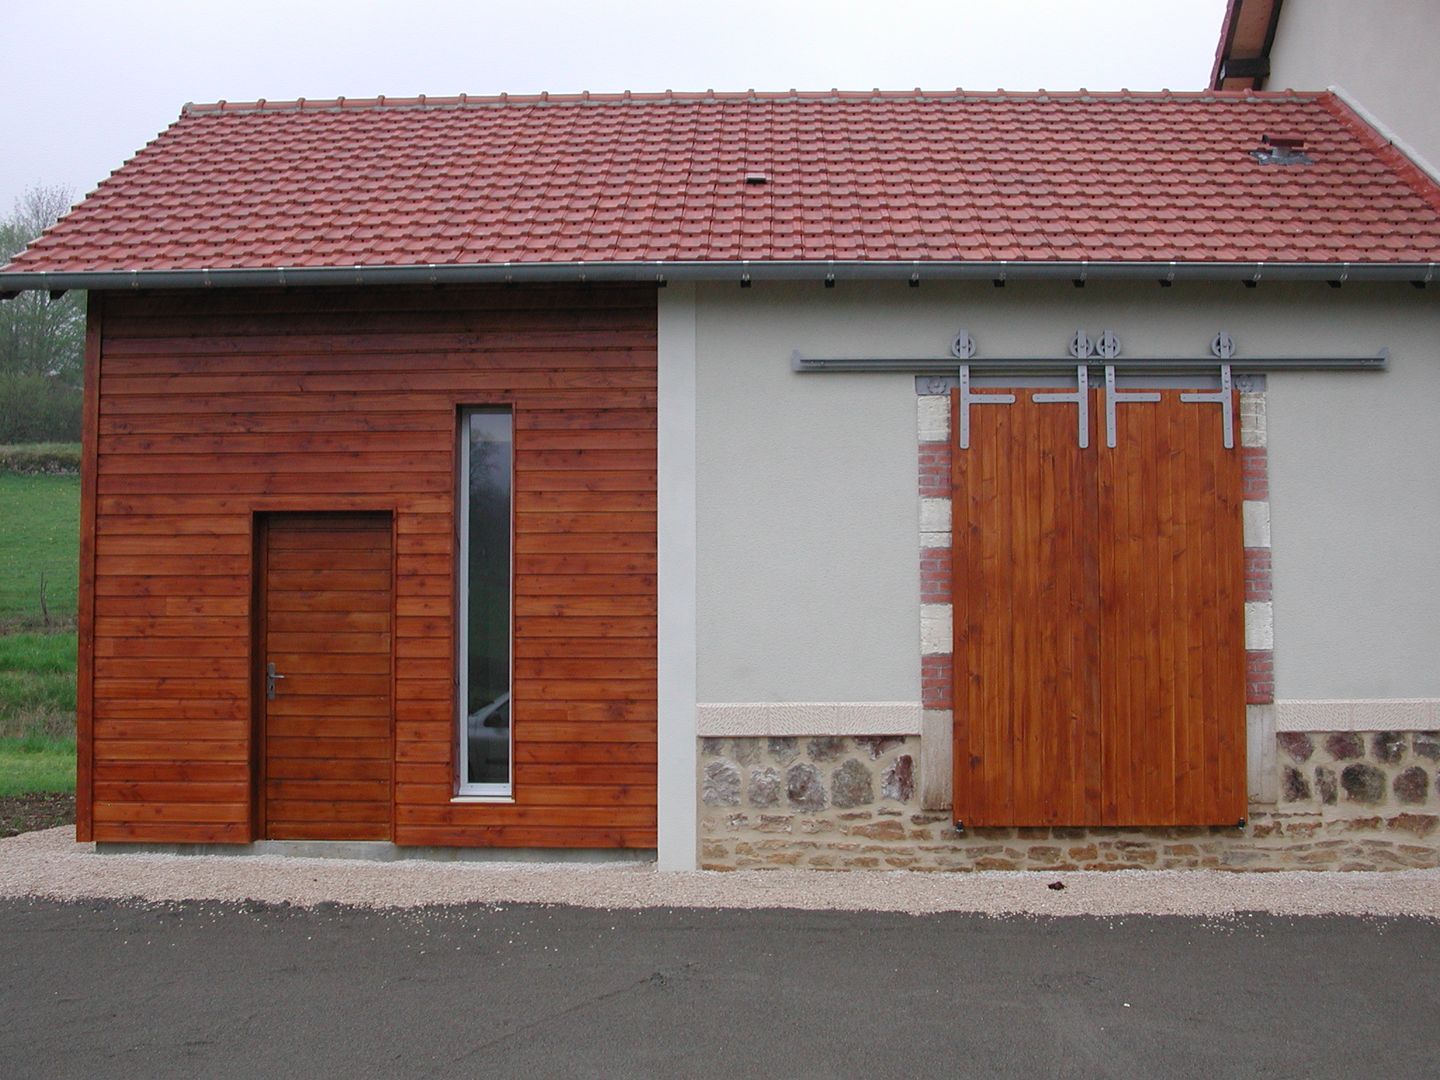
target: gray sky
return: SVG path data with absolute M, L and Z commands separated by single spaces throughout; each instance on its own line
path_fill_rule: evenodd
M 0 66 L 7 102 L 0 118 L 0 213 L 36 182 L 65 185 L 77 200 L 172 121 L 186 101 L 394 96 L 593 90 L 886 88 L 1051 89 L 1201 89 L 1208 79 L 1225 0 L 825 0 L 696 3 L 691 0 L 595 0 L 591 3 L 427 0 L 253 0 L 231 5 L 176 0 L 67 0 L 65 4 L 9 3 L 0 24 Z

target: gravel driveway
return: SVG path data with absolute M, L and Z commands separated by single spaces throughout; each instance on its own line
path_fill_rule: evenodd
M 183 856 L 148 854 L 95 854 L 92 845 L 75 845 L 71 828 L 63 827 L 0 840 L 0 896 L 55 898 L 135 898 L 157 901 L 201 900 L 282 902 L 306 907 L 330 902 L 375 909 L 464 903 L 539 903 L 610 909 L 656 907 L 731 908 L 789 908 L 817 910 L 1062 915 L 1172 914 L 1198 916 L 1258 911 L 1289 915 L 1318 914 L 1381 915 L 1440 919 L 1440 870 L 1375 873 L 1291 872 L 1261 874 L 1207 871 L 1035 872 L 941 873 L 783 870 L 665 873 L 637 864 L 549 866 L 517 863 L 377 862 L 273 856 Z

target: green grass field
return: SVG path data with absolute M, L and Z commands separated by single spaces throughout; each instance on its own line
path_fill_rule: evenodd
M 76 753 L 74 739 L 48 739 L 35 736 L 21 739 L 0 739 L 0 797 L 33 793 L 73 792 L 75 788 Z
M 73 792 L 75 767 L 74 717 L 76 689 L 76 598 L 78 563 L 79 477 L 63 475 L 19 475 L 0 472 L 0 797 L 39 792 Z M 45 574 L 49 627 L 41 607 L 40 574 Z
M 42 572 L 51 627 L 73 627 L 75 619 L 78 572 L 79 523 L 79 477 L 0 473 L 0 631 L 44 627 L 40 585 Z

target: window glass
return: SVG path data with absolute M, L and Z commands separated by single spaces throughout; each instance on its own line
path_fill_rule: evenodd
M 511 777 L 511 612 L 513 416 L 509 410 L 473 410 L 463 413 L 462 526 L 461 639 L 461 790 L 477 793 L 508 793 Z

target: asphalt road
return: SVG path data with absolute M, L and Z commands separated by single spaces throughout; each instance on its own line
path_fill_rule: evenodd
M 0 1075 L 7 1077 L 266 1077 L 672 1077 L 1247 1077 L 1435 1077 L 1440 1074 L 1440 924 L 1418 920 L 1248 915 L 1231 920 L 1150 917 L 1045 919 L 781 911 L 597 910 L 526 906 L 453 908 L 392 913 L 198 903 L 175 906 L 0 901 Z

